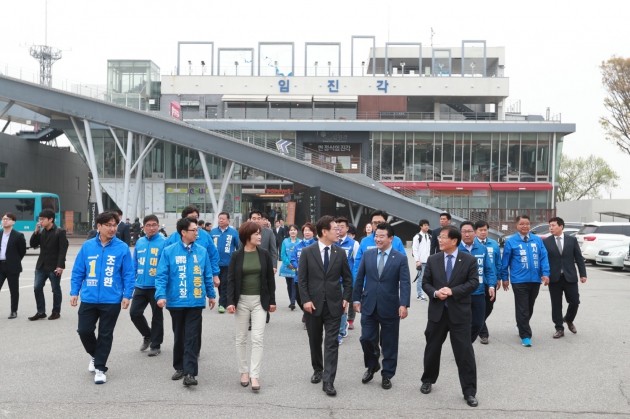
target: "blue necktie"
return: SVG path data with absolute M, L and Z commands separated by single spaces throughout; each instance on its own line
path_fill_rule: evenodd
M 447 282 L 450 282 L 450 280 L 453 268 L 453 255 L 447 255 L 446 275 Z
M 325 251 L 324 255 L 324 259 L 323 263 L 324 267 L 324 272 L 327 272 L 329 264 L 329 247 L 325 247 L 324 250 Z

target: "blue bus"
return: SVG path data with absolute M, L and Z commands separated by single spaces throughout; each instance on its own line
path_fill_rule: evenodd
M 27 247 L 31 236 L 35 230 L 38 220 L 38 216 L 41 210 L 47 208 L 52 209 L 55 213 L 55 224 L 61 227 L 61 217 L 59 196 L 53 193 L 33 192 L 29 190 L 19 190 L 16 192 L 0 192 L 0 215 L 8 212 L 13 213 L 16 217 L 16 222 L 13 228 L 25 235 Z

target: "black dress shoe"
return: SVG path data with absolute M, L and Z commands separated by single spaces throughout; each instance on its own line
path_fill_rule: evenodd
M 392 384 L 390 379 L 388 378 L 383 377 L 382 380 L 382 388 L 387 390 L 392 388 Z
M 311 383 L 316 384 L 321 382 L 323 373 L 322 371 L 314 371 L 314 372 L 311 378 Z
M 7 318 L 9 319 L 13 319 L 17 318 L 17 312 L 11 312 L 9 317 Z
M 432 384 L 427 382 L 426 383 L 422 383 L 422 385 L 420 389 L 421 393 L 425 394 L 429 394 L 430 393 L 432 388 Z
M 380 369 L 380 365 L 376 365 L 378 366 L 374 368 L 368 368 L 364 374 L 362 378 L 362 383 L 365 384 L 369 382 L 373 379 L 375 373 L 379 371 Z
M 37 320 L 46 318 L 48 316 L 44 313 L 41 313 L 37 312 L 37 313 L 30 317 L 28 317 L 28 320 L 32 321 L 36 321 Z
M 323 391 L 329 396 L 336 396 L 337 392 L 332 383 L 328 382 L 324 382 L 323 385 Z
M 60 313 L 56 312 L 52 312 L 50 316 L 49 315 L 48 320 L 55 320 L 60 318 Z
M 174 374 L 172 375 L 171 379 L 174 380 L 179 380 L 183 378 L 185 374 L 184 374 L 183 370 L 176 370 Z
M 472 407 L 476 407 L 478 406 L 478 402 L 475 396 L 474 396 L 468 395 L 470 396 L 464 396 L 464 398 L 469 406 Z
M 573 333 L 577 333 L 577 330 L 573 322 L 570 322 L 565 319 L 562 320 L 567 324 L 568 329 Z
M 562 330 L 556 330 L 555 334 L 553 336 L 554 339 L 556 339 L 560 338 L 564 336 L 564 331 Z

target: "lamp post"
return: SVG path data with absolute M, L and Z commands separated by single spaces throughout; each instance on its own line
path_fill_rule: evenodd
M 474 61 L 470 63 L 471 72 L 471 76 L 474 77 L 474 70 L 476 66 L 475 65 Z
M 203 59 L 201 62 L 201 67 L 202 75 L 205 75 L 205 69 L 206 71 L 205 62 Z
M 192 61 L 190 60 L 188 60 L 189 70 L 189 75 L 192 75 Z
M 406 62 L 402 61 L 400 64 L 401 66 L 402 72 L 401 76 L 404 76 Z
M 319 61 L 316 61 L 314 62 L 315 76 L 317 76 L 318 62 Z
M 332 65 L 331 61 L 328 61 L 328 75 L 330 78 L 331 74 L 331 63 Z
M 362 76 L 364 76 L 364 73 L 365 61 L 362 61 L 361 64 L 362 72 Z
M 235 75 L 238 76 L 238 68 L 239 62 L 237 61 L 234 62 L 235 68 Z

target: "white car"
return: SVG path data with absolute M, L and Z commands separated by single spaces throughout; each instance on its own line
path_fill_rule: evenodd
M 585 224 L 576 235 L 582 254 L 586 261 L 596 265 L 596 258 L 600 250 L 617 246 L 630 245 L 630 223 L 626 222 L 591 222 Z
M 615 270 L 623 270 L 624 266 L 624 261 L 627 257 L 629 248 L 628 245 L 622 245 L 618 246 L 606 248 L 599 251 L 595 259 L 597 265 L 602 266 L 609 267 Z
M 624 267 L 626 270 L 630 270 L 630 245 L 628 251 L 624 260 Z

